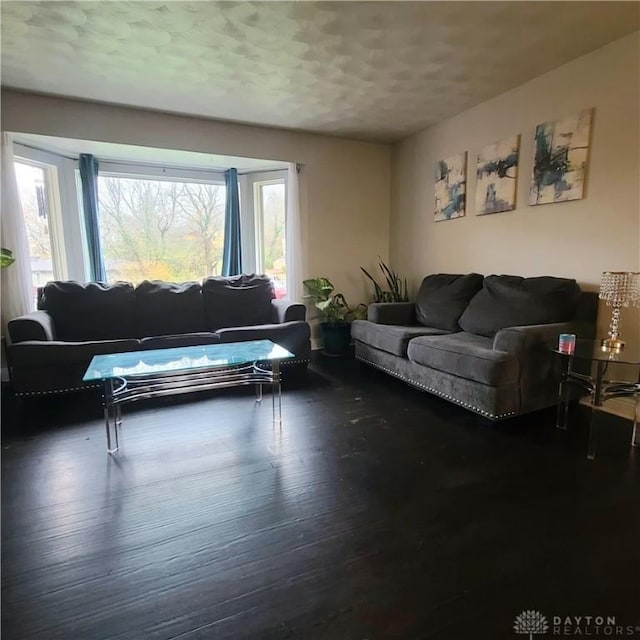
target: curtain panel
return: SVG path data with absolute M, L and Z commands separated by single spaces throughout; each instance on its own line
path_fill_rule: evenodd
M 9 320 L 33 311 L 34 293 L 32 287 L 30 257 L 26 231 L 16 178 L 13 151 L 13 144 L 9 135 L 5 133 L 2 138 L 1 163 L 2 161 L 0 245 L 12 251 L 15 262 L 1 270 L 1 297 L 2 333 L 7 336 L 6 327 Z
M 227 276 L 239 275 L 243 272 L 242 261 L 239 195 L 237 171 L 234 167 L 225 172 L 226 198 L 223 254 L 222 275 Z
M 92 154 L 79 154 L 79 166 L 82 188 L 82 198 L 89 259 L 91 280 L 98 282 L 106 282 L 107 278 L 102 253 L 99 231 L 98 218 L 98 162 Z
M 286 261 L 286 281 L 287 298 L 295 302 L 303 302 L 303 289 L 302 244 L 299 179 L 298 165 L 294 163 L 288 164 L 286 210 L 286 237 L 285 241 Z

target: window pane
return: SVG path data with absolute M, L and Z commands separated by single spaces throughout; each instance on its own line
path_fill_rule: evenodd
M 30 259 L 33 295 L 35 306 L 37 295 L 37 287 L 42 286 L 47 282 L 54 279 L 51 242 L 49 230 L 49 219 L 48 204 L 45 189 L 45 172 L 43 168 L 15 162 L 16 179 L 25 223 Z
M 225 186 L 221 185 L 186 182 L 100 176 L 98 180 L 100 233 L 108 281 L 123 280 L 136 283 L 145 279 L 173 281 L 200 280 L 208 275 L 220 275 L 222 263 L 224 224 Z
M 260 186 L 262 219 L 262 245 L 261 249 L 262 263 L 262 268 L 267 275 L 271 276 L 274 282 L 277 297 L 284 297 L 286 293 L 285 229 L 285 187 L 283 183 L 264 184 Z

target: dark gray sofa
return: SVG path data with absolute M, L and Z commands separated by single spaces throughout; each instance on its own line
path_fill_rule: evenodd
M 353 321 L 352 331 L 357 359 L 492 420 L 500 420 L 551 406 L 557 402 L 558 378 L 555 356 L 547 346 L 556 342 L 560 333 L 573 333 L 582 338 L 592 338 L 595 334 L 598 298 L 596 293 L 582 292 L 574 280 L 553 277 L 523 278 L 516 276 L 498 276 L 435 274 L 424 279 L 415 303 L 377 303 L 369 306 L 367 320 Z
M 295 354 L 295 360 L 286 361 L 285 368 L 293 366 L 306 367 L 310 354 L 310 331 L 304 305 L 276 299 L 270 279 L 262 275 L 241 275 L 228 278 L 211 276 L 202 282 L 170 283 L 158 281 L 144 281 L 136 287 L 126 281 L 109 284 L 62 281 L 48 283 L 40 292 L 39 310 L 9 321 L 8 328 L 10 341 L 7 352 L 11 381 L 15 393 L 20 396 L 38 395 L 80 390 L 96 386 L 81 381 L 92 356 L 100 354 L 269 338 Z

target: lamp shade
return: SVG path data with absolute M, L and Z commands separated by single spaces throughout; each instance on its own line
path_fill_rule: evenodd
M 600 287 L 599 298 L 604 301 L 608 306 L 619 307 L 640 306 L 640 272 L 603 272 Z

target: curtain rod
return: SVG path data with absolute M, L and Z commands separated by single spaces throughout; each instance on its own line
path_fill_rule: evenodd
M 64 154 L 57 151 L 53 151 L 46 149 L 41 148 L 33 145 L 18 141 L 19 140 L 13 140 L 14 144 L 26 148 L 51 154 L 63 158 L 73 160 L 78 160 L 78 156 L 73 156 Z
M 141 162 L 130 160 L 97 157 L 98 162 L 103 162 L 133 166 L 152 167 L 162 169 L 177 169 L 183 171 L 210 172 L 223 172 L 232 167 L 220 168 L 212 168 L 192 167 L 176 165 L 169 165 L 151 164 L 147 162 Z M 15 144 L 26 148 L 51 154 L 63 158 L 78 161 L 79 155 L 69 155 L 28 144 L 15 140 Z M 279 168 L 248 170 L 238 170 L 238 175 L 249 175 L 255 173 L 262 173 L 286 171 L 287 167 Z M 296 164 L 298 173 L 301 165 Z

